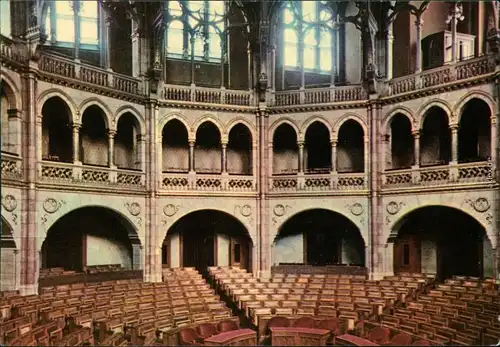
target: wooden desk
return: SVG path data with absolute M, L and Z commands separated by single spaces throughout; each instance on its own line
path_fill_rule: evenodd
M 222 333 L 213 336 L 204 340 L 204 345 L 211 346 L 255 346 L 257 343 L 256 331 L 249 329 L 241 329 Z
M 343 334 L 345 335 L 340 335 L 335 338 L 335 343 L 336 345 L 347 346 L 379 346 L 379 345 L 373 342 L 360 337 L 348 334 Z
M 328 338 L 330 334 L 330 331 L 323 329 L 302 328 L 286 327 L 270 327 L 271 333 L 272 346 L 325 346 Z

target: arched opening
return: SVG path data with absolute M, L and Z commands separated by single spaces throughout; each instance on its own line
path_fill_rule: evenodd
M 450 131 L 448 118 L 446 113 L 441 107 L 433 106 L 425 113 L 420 138 L 420 162 L 422 166 L 445 165 L 449 163 L 451 159 L 451 131 Z
M 42 246 L 41 268 L 63 267 L 67 270 L 80 271 L 86 266 L 118 264 L 125 269 L 141 269 L 140 241 L 133 225 L 117 212 L 103 207 L 83 207 L 70 212 L 62 217 L 53 224 L 48 231 Z
M 140 169 L 140 159 L 138 153 L 137 139 L 139 134 L 139 126 L 136 117 L 131 113 L 127 112 L 120 117 L 118 121 L 116 134 L 114 144 L 114 157 L 115 163 L 118 168 L 129 169 Z
M 13 138 L 13 133 L 14 131 L 12 121 L 10 123 L 9 111 L 13 105 L 13 97 L 9 95 L 10 90 L 7 90 L 8 86 L 6 84 L 2 79 L 0 87 L 0 97 L 1 125 L 1 151 L 8 153 L 16 153 L 16 144 Z
M 240 123 L 230 129 L 227 150 L 227 169 L 229 174 L 248 175 L 252 175 L 252 136 L 249 129 L 245 125 Z
M 0 291 L 12 290 L 16 290 L 16 285 L 17 263 L 16 258 L 17 250 L 14 238 L 13 239 L 12 229 L 8 222 L 2 217 L 2 226 L 0 242 Z
M 213 210 L 202 210 L 190 213 L 179 220 L 171 226 L 163 243 L 162 252 L 162 258 L 164 266 L 175 267 L 181 266 L 186 267 L 194 267 L 202 273 L 206 273 L 208 266 L 238 266 L 251 272 L 253 243 L 244 225 L 234 217 L 226 213 Z
M 73 150 L 72 135 L 72 117 L 71 112 L 67 104 L 60 97 L 52 97 L 45 102 L 42 108 L 42 158 L 45 160 L 64 162 L 72 162 Z
M 218 128 L 211 121 L 206 121 L 199 126 L 196 133 L 196 138 L 195 171 L 199 173 L 221 173 L 222 165 L 221 135 Z
M 487 161 L 491 156 L 491 120 L 490 122 L 491 112 L 487 103 L 480 99 L 475 98 L 467 102 L 463 109 L 458 130 L 458 158 L 459 162 Z
M 273 174 L 294 174 L 298 172 L 298 151 L 297 134 L 292 126 L 284 122 L 283 124 L 279 125 L 275 131 L 273 137 Z
M 171 119 L 164 127 L 162 131 L 162 172 L 189 172 L 189 152 L 188 131 L 182 122 L 176 119 Z
M 364 172 L 364 132 L 362 127 L 356 120 L 349 119 L 343 123 L 338 132 L 337 157 L 337 168 L 338 172 L 345 173 Z
M 332 211 L 320 209 L 315 209 L 298 213 L 283 224 L 274 242 L 274 263 L 277 265 L 281 263 L 289 263 L 308 264 L 318 266 L 337 264 L 359 265 L 364 266 L 365 262 L 365 244 L 359 230 L 352 221 L 340 214 Z
M 307 129 L 305 136 L 305 149 L 304 153 L 306 166 L 306 170 L 311 173 L 318 172 L 323 173 L 331 171 L 332 161 L 331 154 L 330 133 L 327 127 L 321 122 L 315 120 Z
M 390 159 L 390 168 L 397 169 L 410 168 L 414 163 L 414 142 L 412 132 L 412 126 L 410 120 L 405 115 L 398 113 L 392 119 L 390 125 L 390 148 L 391 152 Z
M 108 138 L 104 112 L 97 105 L 92 105 L 85 110 L 82 116 L 82 126 L 80 132 L 80 137 L 81 147 L 80 151 L 83 164 L 89 165 L 104 166 L 108 166 L 108 147 L 109 143 Z
M 440 279 L 448 278 L 454 275 L 459 275 L 480 277 L 493 275 L 493 257 L 492 246 L 483 226 L 471 216 L 459 210 L 442 206 L 429 206 L 421 208 L 409 213 L 398 223 L 397 236 L 394 240 L 394 272 L 434 273 Z

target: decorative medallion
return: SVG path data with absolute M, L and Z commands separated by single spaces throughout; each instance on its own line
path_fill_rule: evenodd
M 357 216 L 361 215 L 364 211 L 364 210 L 363 206 L 359 203 L 354 203 L 353 205 L 349 206 L 349 208 L 352 214 L 356 216 Z
M 47 198 L 43 203 L 43 208 L 47 213 L 51 214 L 56 212 L 57 211 L 58 211 L 61 206 L 61 202 L 58 202 L 56 199 L 52 198 Z
M 127 203 L 125 204 L 129 212 L 132 216 L 136 216 L 140 214 L 141 210 L 141 206 L 136 202 L 132 202 L 134 203 Z
M 175 215 L 179 208 L 179 206 L 176 206 L 172 204 L 168 204 L 164 206 L 163 211 L 163 212 L 166 216 L 171 217 L 174 215 Z
M 240 209 L 240 213 L 245 217 L 247 217 L 251 215 L 252 214 L 252 210 L 250 206 L 248 205 L 243 205 Z
M 5 210 L 9 212 L 10 212 L 14 211 L 17 207 L 17 202 L 16 198 L 12 195 L 9 194 L 2 198 L 2 205 Z
M 390 201 L 386 206 L 386 210 L 389 214 L 393 215 L 397 214 L 400 210 L 401 205 L 394 201 Z
M 285 214 L 286 210 L 285 206 L 281 204 L 279 204 L 274 207 L 273 212 L 276 216 L 283 216 Z
M 486 198 L 482 197 L 476 199 L 473 204 L 473 208 L 478 212 L 482 213 L 487 211 L 490 207 L 490 203 L 489 202 Z

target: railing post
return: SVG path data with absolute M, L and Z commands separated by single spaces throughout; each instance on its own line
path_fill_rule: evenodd
M 299 93 L 299 100 L 300 104 L 304 104 L 305 102 L 305 88 L 303 87 L 301 87 Z
M 226 104 L 226 89 L 223 85 L 220 89 L 220 103 L 222 104 Z
M 190 96 L 191 102 L 196 102 L 196 86 L 193 82 L 190 86 Z

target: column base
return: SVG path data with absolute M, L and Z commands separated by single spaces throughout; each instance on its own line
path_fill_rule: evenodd
M 271 278 L 271 272 L 270 270 L 266 270 L 264 271 L 258 271 L 257 273 L 257 277 L 264 279 L 268 279 Z
M 20 285 L 19 287 L 19 291 L 21 296 L 34 295 L 38 295 L 38 284 L 31 284 L 27 285 Z

